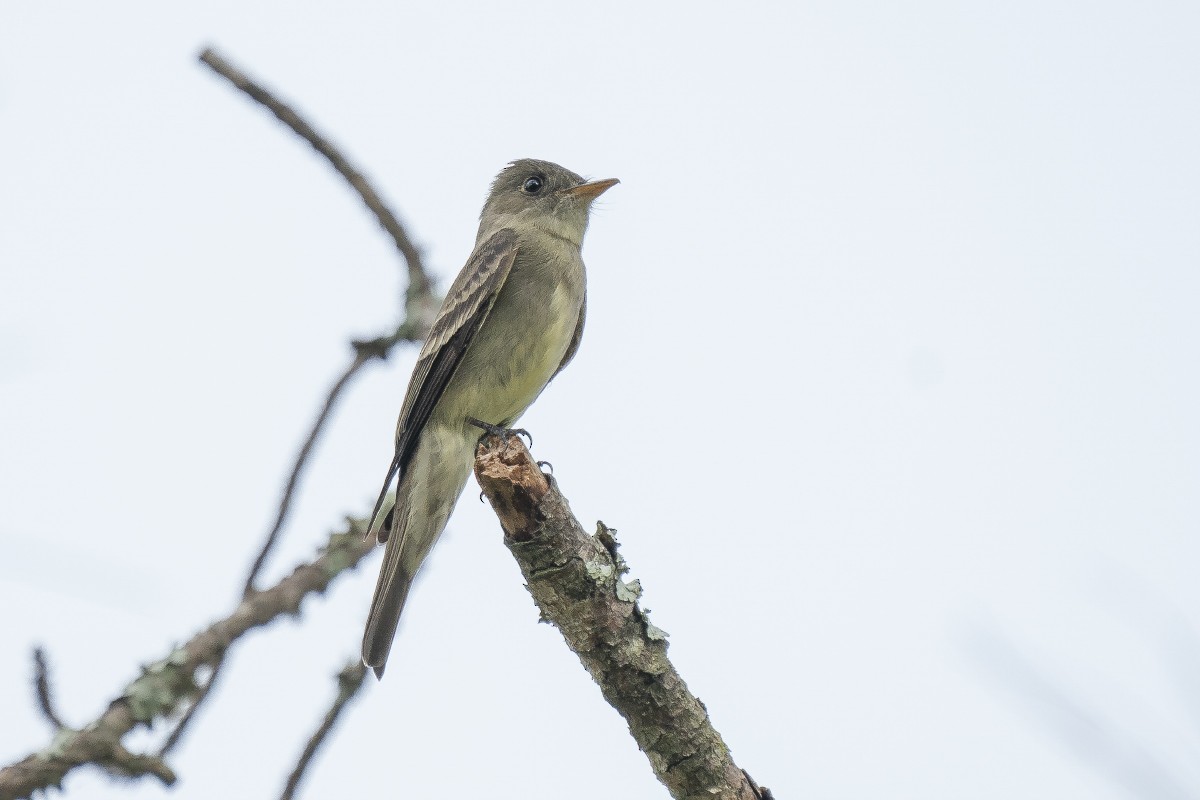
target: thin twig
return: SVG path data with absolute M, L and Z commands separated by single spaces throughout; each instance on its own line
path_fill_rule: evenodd
M 0 798 L 24 797 L 36 790 L 58 785 L 69 772 L 86 763 L 109 764 L 124 751 L 120 740 L 139 724 L 149 726 L 172 715 L 198 695 L 197 676 L 199 669 L 213 666 L 240 637 L 285 615 L 298 615 L 302 601 L 310 595 L 324 593 L 336 578 L 359 563 L 376 545 L 374 537 L 365 535 L 365 519 L 349 520 L 346 531 L 332 534 L 318 557 L 300 566 L 275 585 L 246 597 L 229 613 L 154 664 L 144 667 L 141 675 L 120 692 L 99 717 L 81 729 L 56 738 L 48 747 L 0 769 Z M 168 773 L 157 766 L 151 757 L 136 757 L 145 762 L 138 765 L 143 771 L 166 779 Z M 118 761 L 129 762 L 122 756 Z
M 342 392 L 356 374 L 373 357 L 361 348 L 356 348 L 355 357 L 330 388 L 323 405 L 310 431 L 295 460 L 280 500 L 276 518 L 260 549 L 245 579 L 243 594 L 248 595 L 254 591 L 254 584 L 281 533 L 302 473 L 312 451 Z
M 359 658 L 355 658 L 344 667 L 338 675 L 338 691 L 334 701 L 325 715 L 321 724 L 308 741 L 281 794 L 281 800 L 292 800 L 306 771 L 317 751 L 331 732 L 339 716 L 364 685 L 364 679 L 367 673 L 366 667 Z
M 349 364 L 331 387 L 303 445 L 298 453 L 281 497 L 275 520 L 244 582 L 243 596 L 253 592 L 255 583 L 271 551 L 277 542 L 287 518 L 302 473 L 307 464 L 313 449 L 344 390 L 364 366 L 374 359 L 386 360 L 395 346 L 401 342 L 414 342 L 422 340 L 428 330 L 424 325 L 411 323 L 407 318 L 392 335 L 375 339 L 352 342 L 354 356 Z
M 206 48 L 199 56 L 200 61 L 274 115 L 321 154 L 350 185 L 392 239 L 405 261 L 409 277 L 406 293 L 406 320 L 392 336 L 354 343 L 355 354 L 350 364 L 337 379 L 328 393 L 324 404 L 295 460 L 280 501 L 275 521 L 245 580 L 243 593 L 253 592 L 253 586 L 282 530 L 302 472 L 332 410 L 342 392 L 359 370 L 374 358 L 386 358 L 392 346 L 402 340 L 417 341 L 424 336 L 427 321 L 435 305 L 431 282 L 419 251 L 413 243 L 405 228 L 364 175 L 351 164 L 345 155 L 296 111 L 211 48 Z
M 177 721 L 159 749 L 157 755 L 161 758 L 166 756 L 179 744 L 201 706 L 215 687 L 219 676 L 226 662 L 226 654 L 222 654 L 212 665 L 208 678 L 200 689 L 182 717 Z
M 362 368 L 373 359 L 386 359 L 393 347 L 401 341 L 416 341 L 425 335 L 425 330 L 411 325 L 406 321 L 391 336 L 352 343 L 355 355 L 350 364 L 333 384 L 304 444 L 296 458 L 281 498 L 276 518 L 245 580 L 242 596 L 248 596 L 255 591 L 254 584 L 283 529 L 302 472 L 321 433 L 343 391 Z M 161 747 L 159 754 L 165 755 L 176 746 L 202 705 L 206 702 L 225 663 L 225 654 L 212 665 L 212 673 L 188 709 L 175 725 Z
M 373 358 L 386 358 L 390 344 L 385 348 L 376 343 L 383 341 L 404 341 L 399 330 L 392 338 L 365 343 L 354 342 L 355 356 L 330 389 L 323 405 L 294 463 L 281 498 L 275 520 L 247 574 L 243 589 L 243 597 L 247 597 L 255 591 L 254 584 L 268 557 L 281 535 L 299 480 L 314 447 L 342 393 L 352 379 Z M 159 750 L 159 756 L 166 755 L 177 745 L 202 706 L 210 695 L 225 664 L 225 654 L 221 654 L 213 664 L 210 676 L 182 717 L 176 723 Z
M 67 728 L 54 707 L 49 677 L 49 669 L 44 648 L 37 646 L 33 652 L 33 656 L 35 671 L 35 690 L 39 707 L 42 713 L 57 731 Z
M 96 759 L 96 764 L 111 775 L 126 780 L 148 776 L 156 777 L 164 786 L 170 787 L 176 782 L 177 776 L 173 769 L 159 756 L 142 754 L 130 752 L 118 742 L 112 745 L 110 753 L 105 757 Z
M 199 55 L 199 60 L 268 110 L 327 159 L 355 190 L 383 228 L 391 237 L 404 258 L 408 269 L 410 298 L 419 295 L 432 297 L 432 285 L 418 249 L 413 243 L 406 230 L 369 182 L 327 138 L 319 133 L 294 110 L 211 48 L 207 48 Z

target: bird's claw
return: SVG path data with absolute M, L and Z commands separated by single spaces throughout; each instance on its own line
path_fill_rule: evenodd
M 473 417 L 466 417 L 467 423 L 474 426 L 482 429 L 486 435 L 491 435 L 496 436 L 506 441 L 513 436 L 523 436 L 527 438 L 529 443 L 528 447 L 532 448 L 533 442 L 531 434 L 526 430 L 522 428 L 505 428 L 490 423 L 484 422 Z
M 550 474 L 552 475 L 554 471 L 553 466 L 550 462 L 546 461 L 537 461 L 536 464 L 539 468 L 545 467 L 549 469 Z

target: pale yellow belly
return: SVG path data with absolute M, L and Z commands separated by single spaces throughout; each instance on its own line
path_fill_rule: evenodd
M 540 297 L 502 294 L 481 330 L 477 333 L 445 394 L 436 414 L 441 422 L 454 423 L 470 415 L 485 422 L 507 426 L 513 424 L 543 390 L 560 365 L 573 337 L 583 297 L 570 286 L 560 285 Z

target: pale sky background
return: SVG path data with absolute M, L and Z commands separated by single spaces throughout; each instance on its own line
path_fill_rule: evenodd
M 404 274 L 390 243 L 341 180 L 309 148 L 194 59 L 209 43 L 297 105 L 377 183 L 423 247 L 443 287 L 467 257 L 489 179 L 509 160 L 530 155 L 623 183 L 605 196 L 588 234 L 589 322 L 580 355 L 523 420 L 582 522 L 613 525 L 680 672 L 705 703 L 739 764 L 783 798 L 1200 798 L 1200 10 L 1194 3 L 607 4 L 386 3 L 8 4 L 0 21 L 0 693 L 0 762 L 7 763 L 50 741 L 30 694 L 30 647 L 49 648 L 61 712 L 74 724 L 93 719 L 139 669 L 232 608 L 297 446 L 353 337 L 374 336 L 395 323 Z M 409 603 L 386 679 L 363 694 L 311 771 L 304 797 L 666 798 L 621 720 L 535 608 L 473 482 Z M 241 640 L 219 692 L 172 763 L 181 780 L 170 793 L 148 779 L 127 787 L 82 770 L 67 778 L 68 797 L 272 798 L 335 690 L 332 676 L 357 649 L 378 559 L 288 620 Z M 349 514 L 368 510 L 390 456 L 392 427 L 416 351 L 408 349 L 355 384 L 306 477 L 297 514 L 267 577 L 284 575 Z

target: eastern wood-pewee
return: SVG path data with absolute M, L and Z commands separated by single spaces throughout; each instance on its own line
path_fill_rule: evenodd
M 478 421 L 507 430 L 577 352 L 584 326 L 586 293 L 584 264 L 580 252 L 592 201 L 618 181 L 614 179 L 586 182 L 577 174 L 549 162 L 525 159 L 512 162 L 496 177 L 482 212 L 474 250 L 450 288 L 418 358 L 398 420 L 395 455 L 371 519 L 372 530 L 392 480 L 399 475 L 395 504 L 379 535 L 386 548 L 365 631 L 362 659 L 381 678 L 411 582 L 445 525 L 470 473 L 475 446 L 481 434 Z

